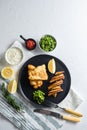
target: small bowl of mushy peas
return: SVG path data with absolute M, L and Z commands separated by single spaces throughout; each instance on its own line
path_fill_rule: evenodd
M 39 45 L 42 51 L 46 52 L 50 52 L 54 50 L 56 47 L 57 43 L 56 39 L 51 35 L 47 34 L 43 36 L 42 36 L 39 42 Z

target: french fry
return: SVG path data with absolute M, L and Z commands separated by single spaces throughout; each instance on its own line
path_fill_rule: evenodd
M 59 74 L 61 75 L 54 76 L 50 81 L 50 83 L 54 82 L 58 80 L 64 79 L 65 78 L 64 74 Z
M 60 89 L 62 87 L 58 86 L 53 87 L 50 91 L 53 90 Z
M 49 96 L 54 95 L 56 93 L 64 91 L 63 90 L 62 88 L 61 90 L 57 91 L 59 90 L 53 92 L 49 92 L 48 95 Z
M 54 93 L 53 96 L 56 97 L 57 95 L 57 93 Z
M 48 93 L 48 96 L 51 96 L 55 94 L 57 92 L 53 93 Z
M 59 80 L 61 81 L 56 81 L 56 82 L 51 84 L 51 85 L 48 86 L 48 90 L 52 89 L 53 87 L 58 86 L 62 84 L 63 84 L 63 80 Z
M 63 83 L 65 76 L 64 75 L 64 71 L 59 71 L 57 72 L 56 72 L 54 76 L 51 78 L 50 83 L 51 83 L 48 87 L 48 96 L 52 96 L 52 94 L 55 98 L 56 97 L 58 93 L 63 91 L 63 88 L 62 90 L 61 86 Z
M 64 74 L 58 74 L 60 75 L 56 75 L 51 78 L 53 79 L 57 79 L 55 78 L 59 79 L 58 78 L 63 76 L 64 78 Z
M 59 75 L 64 73 L 64 71 L 59 71 L 55 73 L 55 75 Z
M 64 90 L 61 88 L 57 88 L 59 89 L 56 89 L 49 91 L 49 93 L 60 92 Z

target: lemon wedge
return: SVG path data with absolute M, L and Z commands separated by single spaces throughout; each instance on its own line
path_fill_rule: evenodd
M 11 80 L 13 81 L 10 81 L 7 88 L 8 92 L 12 94 L 16 92 L 17 90 L 17 81 L 15 80 Z
M 10 67 L 4 67 L 1 71 L 1 76 L 6 79 L 12 78 L 11 77 L 13 74 L 13 69 Z
M 48 65 L 48 69 L 50 73 L 54 74 L 56 70 L 56 66 L 55 61 L 53 58 L 50 60 L 49 59 Z

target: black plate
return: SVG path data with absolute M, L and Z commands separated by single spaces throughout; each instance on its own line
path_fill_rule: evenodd
M 22 95 L 28 99 L 28 100 L 36 103 L 33 99 L 33 92 L 36 90 L 29 84 L 28 75 L 28 67 L 27 69 L 28 64 L 32 64 L 32 65 L 36 66 L 44 64 L 46 65 L 46 69 L 47 67 L 48 61 L 53 58 L 55 59 L 56 65 L 56 71 L 64 71 L 65 73 L 64 72 L 65 76 L 64 82 L 62 86 L 62 87 L 64 91 L 60 93 L 59 92 L 56 98 L 52 96 L 49 97 L 47 96 L 48 90 L 47 88 L 49 84 L 49 81 L 53 75 L 54 74 L 51 74 L 48 70 L 47 68 L 47 72 L 49 76 L 49 77 L 47 81 L 44 81 L 43 86 L 40 88 L 39 89 L 43 91 L 44 93 L 45 91 L 45 100 L 49 100 L 49 101 L 57 104 L 61 102 L 67 95 L 69 91 L 71 82 L 70 74 L 69 71 L 66 66 L 62 61 L 55 57 L 50 55 L 45 55 L 45 54 L 43 55 L 38 55 L 33 57 L 24 63 L 24 64 L 20 71 L 19 76 L 19 84 L 21 89 Z

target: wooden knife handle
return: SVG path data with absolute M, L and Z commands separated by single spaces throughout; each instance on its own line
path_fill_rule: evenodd
M 63 116 L 63 119 L 66 120 L 73 122 L 80 122 L 80 119 L 76 117 L 67 116 Z
M 65 108 L 65 111 L 74 115 L 81 117 L 84 116 L 82 114 L 73 110 L 67 108 L 66 110 Z

